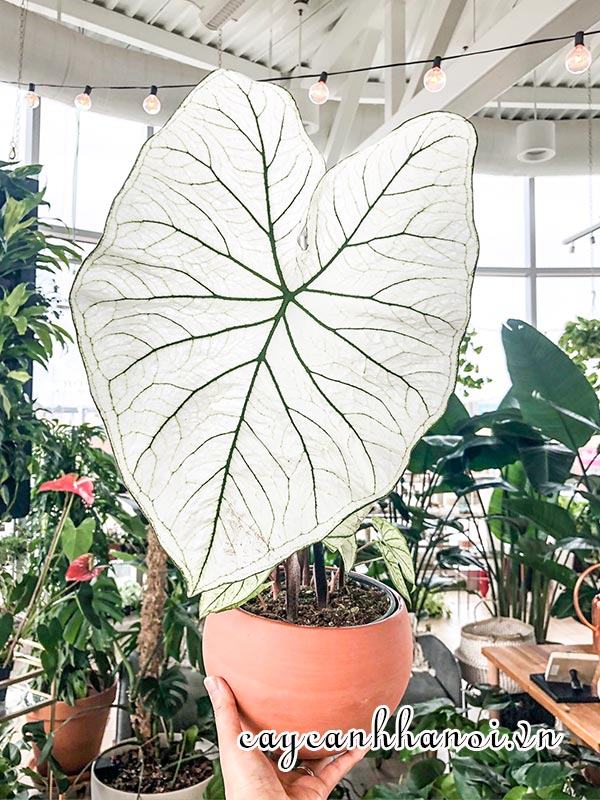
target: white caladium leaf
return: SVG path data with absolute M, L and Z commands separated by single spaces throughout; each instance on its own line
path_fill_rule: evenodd
M 415 573 L 413 559 L 405 536 L 399 528 L 382 517 L 371 517 L 371 523 L 378 535 L 373 543 L 379 550 L 383 558 L 391 580 L 403 597 L 410 601 L 409 585 L 414 585 L 415 579 Z
M 468 320 L 470 291 L 478 243 L 473 223 L 471 176 L 476 137 L 470 124 L 458 116 L 441 112 L 410 120 L 379 143 L 342 161 L 325 175 L 323 160 L 305 134 L 294 102 L 284 89 L 230 72 L 215 71 L 194 90 L 170 120 L 145 146 L 110 212 L 103 238 L 77 275 L 70 302 L 94 398 L 103 418 L 124 478 L 169 554 L 182 569 L 191 592 L 218 591 L 263 574 L 297 549 L 322 540 L 393 487 L 416 440 L 443 411 L 454 384 L 458 347 Z

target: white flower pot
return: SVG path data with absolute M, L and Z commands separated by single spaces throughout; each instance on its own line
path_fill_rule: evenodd
M 183 789 L 157 794 L 138 793 L 135 789 L 131 791 L 123 791 L 108 786 L 100 781 L 96 774 L 96 768 L 97 760 L 92 764 L 91 775 L 91 800 L 202 800 L 206 788 L 211 777 L 194 786 Z M 100 757 L 108 755 L 117 755 L 138 746 L 131 743 L 124 743 L 115 746 L 104 752 Z

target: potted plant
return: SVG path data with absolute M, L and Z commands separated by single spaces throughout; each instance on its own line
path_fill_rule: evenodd
M 45 675 L 38 680 L 39 688 L 55 697 L 56 704 L 28 714 L 29 723 L 42 722 L 45 732 L 52 738 L 52 755 L 62 772 L 74 776 L 98 754 L 111 705 L 115 700 L 118 657 L 114 642 L 121 636 L 115 626 L 122 618 L 119 593 L 113 579 L 104 574 L 107 565 L 94 565 L 94 558 L 90 552 L 94 537 L 95 522 L 92 518 L 84 519 L 77 528 L 70 519 L 70 512 L 76 497 L 88 508 L 94 503 L 94 486 L 91 479 L 70 474 L 41 484 L 37 492 L 56 491 L 65 494 L 63 510 L 53 535 L 27 608 L 15 628 L 7 657 L 11 657 L 22 637 L 29 632 L 33 633 L 41 647 L 41 660 Z M 60 584 L 54 581 L 56 561 L 69 565 Z M 47 763 L 38 750 L 36 758 L 38 770 L 45 775 Z M 54 576 L 49 587 L 49 575 Z
M 151 800 L 158 797 L 162 800 L 201 800 L 213 774 L 212 762 L 208 759 L 196 725 L 189 728 L 180 735 L 174 734 L 172 720 L 186 699 L 187 691 L 185 680 L 179 668 L 171 663 L 165 651 L 164 622 L 167 593 L 167 556 L 151 529 L 148 534 L 147 577 L 144 587 L 139 631 L 137 638 L 139 669 L 136 673 L 127 660 L 123 662 L 129 673 L 128 707 L 132 717 L 134 738 L 109 749 L 92 764 L 91 775 L 92 800 Z
M 444 410 L 455 381 L 459 346 L 467 326 L 471 285 L 478 247 L 472 214 L 471 172 L 476 142 L 472 125 L 457 115 L 436 112 L 409 121 L 380 142 L 344 160 L 326 173 L 323 159 L 304 132 L 296 106 L 285 89 L 218 69 L 201 82 L 170 120 L 144 147 L 108 218 L 104 237 L 76 277 L 70 298 L 78 339 L 97 407 L 103 417 L 124 481 L 187 581 L 189 593 L 201 593 L 200 614 L 208 615 L 204 644 L 206 664 L 228 679 L 249 725 L 285 725 L 300 732 L 309 722 L 304 704 L 312 709 L 309 728 L 363 723 L 379 702 L 398 703 L 408 679 L 412 652 L 406 609 L 396 593 L 352 576 L 328 605 L 323 544 L 343 555 L 346 569 L 353 563 L 355 530 L 374 502 L 393 488 L 417 439 Z M 265 618 L 260 599 L 238 611 L 274 574 L 274 600 L 284 571 L 288 606 L 281 620 Z M 312 555 L 313 589 L 305 586 L 299 601 L 311 594 L 321 613 L 316 626 L 293 624 L 296 589 L 307 578 L 309 548 Z M 337 627 L 334 608 L 344 604 L 344 591 L 380 607 Z M 364 691 L 374 652 L 391 668 L 387 681 L 377 676 L 365 702 Z M 343 683 L 348 694 L 344 702 L 327 694 Z M 402 578 L 393 549 L 389 561 Z

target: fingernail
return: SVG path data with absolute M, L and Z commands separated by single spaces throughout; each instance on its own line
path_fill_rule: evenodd
M 211 676 L 207 676 L 204 680 L 204 684 L 206 689 L 208 693 L 211 698 L 216 697 L 219 691 L 220 691 L 219 682 L 215 677 Z

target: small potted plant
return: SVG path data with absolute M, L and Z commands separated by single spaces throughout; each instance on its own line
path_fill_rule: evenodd
M 147 578 L 144 588 L 139 632 L 137 637 L 139 668 L 137 674 L 128 662 L 124 661 L 129 673 L 129 706 L 135 739 L 118 744 L 104 753 L 92 764 L 91 777 L 92 800 L 197 800 L 201 800 L 213 774 L 212 762 L 206 757 L 197 726 L 192 726 L 179 735 L 173 733 L 172 720 L 187 697 L 186 682 L 179 668 L 170 663 L 164 652 L 164 625 L 167 579 L 167 556 L 151 530 L 148 535 Z
M 40 689 L 53 695 L 58 702 L 27 715 L 30 723 L 41 722 L 46 733 L 52 737 L 52 756 L 66 775 L 77 775 L 99 752 L 110 709 L 116 694 L 116 678 L 120 656 L 118 640 L 126 635 L 115 627 L 122 619 L 120 596 L 114 580 L 106 574 L 107 564 L 96 564 L 91 552 L 96 524 L 93 517 L 87 517 L 76 527 L 69 515 L 76 497 L 89 509 L 94 503 L 94 487 L 92 479 L 71 474 L 41 484 L 38 492 L 55 491 L 65 494 L 64 506 L 27 609 L 16 629 L 12 642 L 13 650 L 26 631 L 31 630 L 41 647 L 41 660 L 45 675 L 37 681 Z M 37 768 L 45 775 L 47 765 L 37 752 Z M 58 563 L 65 572 L 62 577 L 57 569 Z
M 472 168 L 476 142 L 473 127 L 457 114 L 433 113 L 408 121 L 379 142 L 348 157 L 326 172 L 323 158 L 306 135 L 293 99 L 283 88 L 218 69 L 199 84 L 165 126 L 147 142 L 109 214 L 103 238 L 77 274 L 71 297 L 73 316 L 94 399 L 103 419 L 124 479 L 164 547 L 186 577 L 190 594 L 201 593 L 201 615 L 208 615 L 204 644 L 207 667 L 229 680 L 249 726 L 298 730 L 364 725 L 377 704 L 399 702 L 411 668 L 412 646 L 405 606 L 395 592 L 342 572 L 353 564 L 355 531 L 374 503 L 394 488 L 415 442 L 443 412 L 456 379 L 459 346 L 468 324 L 470 292 L 478 249 L 472 206 Z M 390 545 L 389 533 L 381 537 L 397 582 L 404 580 L 401 546 Z M 324 547 L 339 553 L 345 563 L 327 574 Z M 272 596 L 261 592 L 272 574 Z

